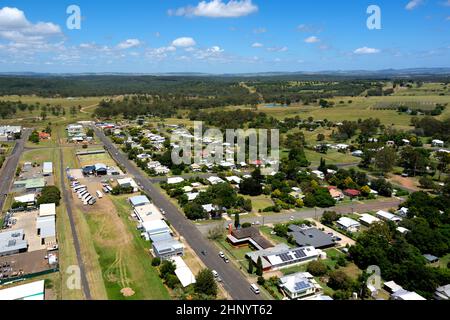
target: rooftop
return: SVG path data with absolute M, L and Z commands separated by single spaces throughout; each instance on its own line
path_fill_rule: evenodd
M 302 229 L 300 226 L 292 225 L 288 227 L 290 232 L 289 234 L 293 236 L 296 242 L 299 247 L 312 246 L 316 248 L 327 248 L 336 245 L 331 236 L 315 228 Z
M 25 239 L 24 230 L 20 230 L 8 231 L 0 233 L 0 254 L 2 253 L 26 249 L 28 247 L 28 243 Z
M 260 248 L 265 249 L 273 247 L 272 243 L 262 236 L 257 228 L 253 227 L 248 227 L 250 228 L 242 228 L 237 230 L 233 230 L 232 232 L 232 236 L 238 240 L 252 239 Z

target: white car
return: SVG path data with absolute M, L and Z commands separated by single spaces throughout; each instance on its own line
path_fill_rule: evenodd
M 223 252 L 219 252 L 219 257 L 221 257 L 223 259 L 225 256 Z
M 220 275 L 216 272 L 218 271 L 212 270 L 212 273 L 215 278 L 218 278 L 219 276 Z

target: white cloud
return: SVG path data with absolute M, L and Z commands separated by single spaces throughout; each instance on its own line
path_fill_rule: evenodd
M 450 16 L 449 16 L 445 19 L 448 21 L 450 21 Z
M 256 42 L 252 44 L 252 48 L 261 48 L 265 46 L 261 43 Z
M 16 8 L 6 7 L 0 8 L 0 38 L 1 38 L 15 42 L 19 42 L 23 44 L 28 43 L 43 43 L 47 37 L 48 38 L 58 36 L 62 36 L 61 28 L 57 25 L 50 22 L 39 22 L 34 24 L 28 21 L 24 12 Z
M 358 55 L 369 54 L 375 54 L 380 52 L 380 50 L 375 48 L 363 47 L 361 48 L 359 48 L 354 51 L 354 54 L 360 54 Z
M 267 51 L 272 52 L 284 52 L 288 51 L 288 47 L 284 46 L 285 47 L 271 47 L 267 48 Z
M 181 37 L 177 39 L 176 39 L 172 42 L 172 46 L 175 47 L 192 47 L 196 45 L 196 41 L 193 38 L 189 37 Z
M 260 34 L 268 32 L 267 31 L 267 29 L 262 27 L 260 28 L 255 29 L 252 31 L 256 34 Z
M 254 5 L 251 0 L 231 0 L 225 3 L 221 0 L 213 0 L 209 1 L 201 1 L 196 7 L 192 6 L 182 7 L 175 10 L 169 10 L 169 15 L 174 16 L 195 16 L 199 17 L 220 18 L 235 18 L 240 17 L 247 16 L 258 11 L 258 6 Z
M 307 43 L 316 43 L 320 42 L 320 39 L 319 38 L 315 36 L 313 36 L 306 38 L 304 41 Z
M 311 25 L 303 24 L 299 24 L 301 25 L 297 26 L 297 31 L 307 33 L 318 33 L 322 32 L 322 28 Z
M 413 0 L 409 1 L 405 8 L 407 9 L 405 10 L 412 10 L 416 8 L 422 4 L 423 2 L 423 0 Z
M 117 47 L 119 49 L 128 49 L 140 46 L 141 45 L 141 41 L 137 39 L 128 39 L 118 44 Z

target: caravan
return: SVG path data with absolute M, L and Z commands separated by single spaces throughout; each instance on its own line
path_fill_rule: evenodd
M 79 191 L 79 190 L 86 189 L 87 187 L 83 185 L 80 185 L 73 188 L 73 189 L 75 193 Z
M 100 199 L 104 198 L 103 197 L 103 193 L 100 191 L 96 191 L 97 197 Z

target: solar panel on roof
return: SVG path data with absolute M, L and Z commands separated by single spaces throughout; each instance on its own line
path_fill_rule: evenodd
M 301 281 L 303 282 L 299 282 L 295 284 L 295 290 L 298 291 L 304 290 L 310 287 L 308 283 Z
M 296 250 L 298 251 L 294 251 L 294 255 L 296 259 L 300 259 L 306 257 L 306 254 L 302 251 L 304 250 Z

